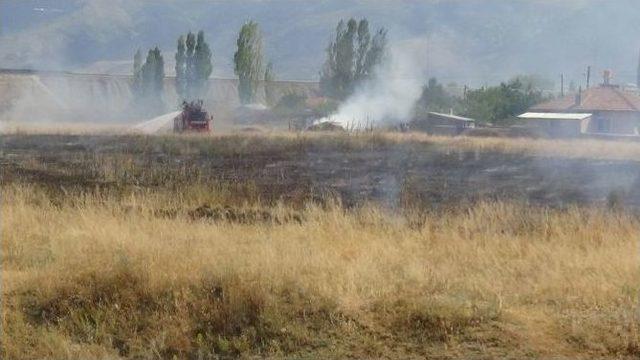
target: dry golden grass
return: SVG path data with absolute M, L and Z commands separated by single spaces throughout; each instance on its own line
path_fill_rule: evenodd
M 296 133 L 274 132 L 272 133 L 260 133 L 246 136 L 277 138 L 281 141 L 285 140 L 327 142 L 349 147 L 369 147 L 376 144 L 393 143 L 399 144 L 414 143 L 428 145 L 435 145 L 449 149 L 453 152 L 462 151 L 472 151 L 527 154 L 533 156 L 555 156 L 571 158 L 605 159 L 614 160 L 633 160 L 640 159 L 640 142 L 632 140 L 627 141 L 594 139 L 542 139 L 501 137 L 437 136 L 414 132 L 408 133 L 390 132 L 356 133 L 352 134 L 344 133 Z M 221 134 L 222 138 L 230 134 Z
M 122 123 L 106 124 L 101 124 L 78 122 L 70 122 L 66 123 L 62 122 L 37 122 L 33 123 L 25 122 L 0 122 L 0 134 L 6 135 L 27 134 L 54 134 L 75 135 L 98 134 L 124 134 L 130 131 L 130 125 Z
M 448 147 L 453 151 L 465 150 L 488 151 L 493 151 L 505 153 L 522 153 L 535 156 L 558 156 L 570 158 L 577 158 L 623 160 L 633 160 L 640 159 L 640 142 L 632 140 L 625 141 L 615 140 L 587 139 L 546 139 L 495 137 L 469 137 L 463 136 L 457 137 L 435 136 L 417 133 L 401 134 L 388 133 L 383 136 L 398 141 L 411 141 L 432 143 Z
M 547 209 L 504 203 L 479 203 L 470 209 L 438 214 L 398 214 L 371 206 L 348 212 L 338 207 L 319 208 L 311 206 L 302 212 L 303 222 L 231 223 L 189 218 L 197 198 L 171 193 L 144 192 L 120 198 L 97 194 L 53 198 L 35 187 L 15 185 L 3 189 L 2 226 L 2 359 L 208 358 L 214 355 L 327 358 L 350 356 L 403 358 L 431 356 L 450 357 L 636 357 L 640 355 L 639 313 L 640 269 L 638 219 L 630 214 L 593 208 Z M 219 200 L 215 193 L 198 200 L 214 206 Z M 158 209 L 178 209 L 172 216 L 160 216 Z M 277 215 L 290 211 L 282 206 L 267 210 Z
M 132 130 L 127 124 L 97 125 L 81 123 L 61 124 L 20 124 L 10 123 L 3 126 L 0 133 L 6 135 L 114 135 L 133 136 L 143 139 L 161 137 L 169 144 L 175 143 L 182 147 L 185 140 L 198 147 L 225 150 L 224 144 L 240 137 L 250 146 L 255 141 L 283 146 L 302 145 L 309 143 L 339 146 L 346 148 L 363 148 L 390 143 L 398 144 L 407 143 L 433 145 L 457 151 L 489 151 L 524 154 L 535 156 L 558 156 L 562 157 L 615 160 L 633 160 L 640 159 L 640 141 L 630 139 L 625 141 L 596 139 L 544 139 L 497 137 L 437 136 L 414 132 L 406 133 L 378 131 L 349 133 L 295 132 L 265 129 L 259 132 L 245 132 L 240 129 L 228 127 L 210 134 L 190 134 L 176 135 L 172 134 L 142 135 Z M 247 147 L 251 152 L 253 147 Z

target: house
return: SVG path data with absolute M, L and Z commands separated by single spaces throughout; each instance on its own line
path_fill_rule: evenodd
M 579 126 L 579 134 L 637 136 L 640 125 L 640 96 L 635 92 L 625 90 L 619 86 L 611 84 L 611 71 L 605 71 L 604 80 L 602 85 L 590 88 L 585 91 L 580 91 L 576 94 L 552 100 L 536 105 L 529 109 L 529 113 L 520 116 L 525 122 L 525 124 L 537 127 L 541 130 L 546 131 L 552 136 L 567 136 L 566 134 L 574 135 Z M 587 114 L 591 116 L 582 117 L 575 114 Z
M 428 112 L 425 116 L 416 118 L 409 123 L 409 129 L 417 131 L 423 131 L 431 134 L 442 135 L 457 135 L 461 133 L 466 129 L 473 128 L 475 127 L 475 120 L 468 118 L 451 114 L 446 114 L 434 112 Z

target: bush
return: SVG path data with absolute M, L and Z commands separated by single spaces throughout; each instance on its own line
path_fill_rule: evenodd
M 296 111 L 300 111 L 305 109 L 306 105 L 307 96 L 303 94 L 299 94 L 294 92 L 289 92 L 282 97 L 278 102 L 275 108 L 279 110 Z

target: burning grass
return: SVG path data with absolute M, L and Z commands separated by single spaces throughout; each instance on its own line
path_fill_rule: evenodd
M 207 358 L 212 356 L 331 357 L 413 357 L 436 356 L 471 357 L 631 357 L 640 355 L 639 313 L 640 269 L 637 216 L 629 213 L 591 207 L 556 210 L 502 202 L 479 202 L 471 207 L 437 213 L 395 213 L 371 205 L 347 211 L 338 206 L 309 206 L 296 213 L 297 221 L 275 221 L 295 213 L 285 205 L 265 208 L 256 202 L 237 206 L 237 212 L 273 214 L 259 221 L 224 221 L 191 215 L 196 205 L 212 209 L 225 205 L 229 195 L 212 193 L 205 197 L 158 189 L 121 196 L 96 191 L 59 197 L 36 186 L 13 184 L 3 188 L 2 227 L 3 308 L 2 359 L 54 358 Z M 172 216 L 163 216 L 158 210 L 173 209 Z

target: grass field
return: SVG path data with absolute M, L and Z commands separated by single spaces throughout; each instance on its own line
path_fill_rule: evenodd
M 296 202 L 289 198 L 265 198 L 256 184 L 234 184 L 202 175 L 193 187 L 180 186 L 192 173 L 168 166 L 139 171 L 145 164 L 105 161 L 85 170 L 96 157 L 111 155 L 73 139 L 61 150 L 40 138 L 4 138 L 3 157 L 7 164 L 2 183 L 2 359 L 111 359 L 251 357 L 296 358 L 638 358 L 640 354 L 640 257 L 639 218 L 635 209 L 594 202 L 554 207 L 507 199 L 483 199 L 437 208 L 382 204 L 374 199 L 345 208 L 338 197 L 315 202 L 313 196 Z M 131 140 L 107 139 L 126 158 L 144 157 L 164 146 L 174 156 L 196 153 L 220 157 L 268 153 L 272 163 L 272 153 L 322 151 L 329 145 L 349 152 L 392 147 L 397 143 L 428 143 L 424 150 L 445 152 L 467 146 L 475 151 L 512 154 L 537 151 L 548 156 L 589 158 L 592 149 L 612 149 L 596 158 L 631 159 L 640 147 L 634 143 L 596 142 L 580 151 L 574 142 L 519 142 L 507 139 L 455 139 L 386 135 L 370 137 L 335 138 L 316 135 L 299 139 L 288 135 L 228 138 L 136 138 L 133 145 L 117 147 Z M 406 187 L 399 193 L 411 199 L 413 188 Z M 50 156 L 58 149 L 68 162 Z M 91 182 L 75 181 L 85 175 Z M 84 158 L 73 151 L 88 152 Z M 157 180 L 164 170 L 168 177 Z

